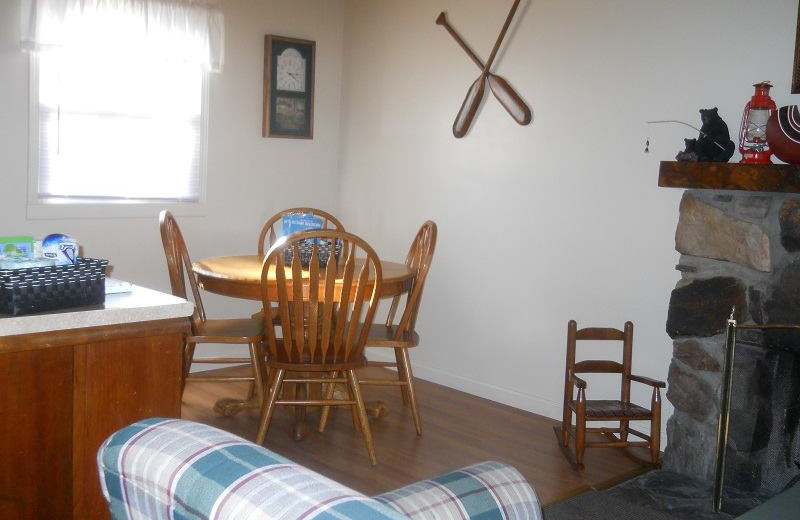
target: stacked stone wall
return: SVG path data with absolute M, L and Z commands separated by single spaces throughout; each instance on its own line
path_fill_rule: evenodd
M 682 276 L 671 296 L 666 328 L 673 341 L 673 358 L 669 369 L 667 397 L 676 409 L 667 424 L 667 443 L 664 459 L 664 468 L 708 480 L 713 479 L 726 320 L 733 310 L 738 323 L 800 323 L 800 196 L 705 190 L 688 190 L 682 199 L 675 239 L 677 251 L 681 253 L 678 269 Z M 740 331 L 738 337 L 730 450 L 729 481 L 742 489 L 768 494 L 800 473 L 800 397 L 800 335 L 792 332 L 778 332 Z

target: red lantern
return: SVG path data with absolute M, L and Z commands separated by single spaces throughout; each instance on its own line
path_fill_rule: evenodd
M 739 142 L 739 147 L 742 157 L 741 163 L 762 164 L 771 164 L 771 153 L 766 137 L 766 128 L 769 117 L 777 111 L 776 105 L 769 95 L 769 90 L 772 86 L 767 80 L 754 85 L 755 93 L 745 107 L 742 120 Z

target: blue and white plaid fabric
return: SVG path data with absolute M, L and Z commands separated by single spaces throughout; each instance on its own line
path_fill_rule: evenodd
M 115 433 L 101 446 L 98 456 L 102 490 L 109 502 L 113 518 L 117 520 L 263 519 L 270 518 L 317 519 L 321 520 L 357 518 L 394 519 L 403 518 L 397 512 L 380 503 L 292 462 L 246 440 L 215 428 L 187 421 L 163 419 L 148 419 L 134 424 Z
M 542 514 L 537 495 L 524 478 L 515 468 L 503 463 L 492 461 L 483 462 L 427 480 L 421 481 L 397 490 L 376 496 L 375 499 L 396 509 L 408 518 L 415 519 L 453 519 L 542 520 Z
M 494 462 L 483 463 L 426 481 L 371 499 L 237 436 L 205 425 L 174 419 L 146 419 L 120 430 L 105 441 L 98 453 L 101 486 L 115 520 L 186 520 L 339 519 L 460 518 L 501 519 L 542 519 L 535 494 L 518 472 L 509 466 Z

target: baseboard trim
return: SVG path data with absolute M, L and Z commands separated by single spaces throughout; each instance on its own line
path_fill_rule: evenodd
M 473 395 L 557 420 L 561 420 L 562 410 L 562 403 L 537 396 L 470 379 L 454 373 L 420 364 L 412 361 L 412 366 L 414 377 L 446 386 Z M 395 361 L 394 354 L 390 349 L 379 348 L 372 348 L 367 351 L 369 359 L 376 361 Z M 216 365 L 208 364 L 202 367 L 196 364 L 192 373 L 203 371 L 215 371 L 236 365 Z
M 496 402 L 555 419 L 560 419 L 562 414 L 562 403 L 553 401 L 542 397 L 524 393 L 490 384 L 469 379 L 454 373 L 412 362 L 412 367 L 415 377 L 421 379 L 429 381 Z M 377 361 L 394 361 L 394 355 L 387 349 L 368 349 L 368 358 Z

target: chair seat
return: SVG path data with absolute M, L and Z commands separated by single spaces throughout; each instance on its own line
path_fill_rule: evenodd
M 273 317 L 273 321 L 276 325 L 280 325 L 279 318 L 278 308 L 272 308 L 271 311 Z M 263 320 L 263 309 L 253 314 L 252 313 L 251 318 L 259 321 Z
M 649 419 L 652 415 L 650 410 L 634 404 L 616 400 L 586 400 L 586 418 L 634 418 Z M 568 404 L 572 410 L 576 410 L 576 402 L 572 401 Z
M 263 334 L 263 324 L 260 319 L 248 318 L 242 319 L 213 319 L 202 322 L 196 324 L 194 334 L 189 340 L 195 339 L 204 342 L 233 343 L 250 343 L 261 340 Z
M 363 368 L 367 364 L 367 360 L 365 356 L 361 356 L 344 363 L 339 360 L 334 359 L 331 346 L 325 360 L 321 360 L 321 354 L 317 351 L 313 360 L 309 351 L 303 352 L 302 361 L 297 359 L 296 353 L 293 353 L 293 358 L 289 359 L 284 349 L 282 340 L 278 339 L 277 342 L 278 346 L 276 355 L 267 354 L 267 366 L 274 368 L 280 368 L 291 371 L 301 371 L 326 372 L 334 370 L 343 370 Z
M 397 326 L 387 326 L 383 324 L 372 324 L 369 330 L 366 345 L 372 347 L 404 347 L 409 348 L 418 345 L 419 341 L 418 333 L 405 331 L 399 339 L 395 339 Z

